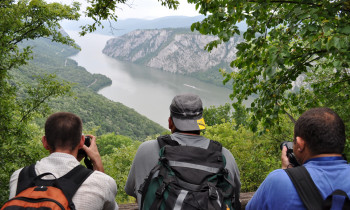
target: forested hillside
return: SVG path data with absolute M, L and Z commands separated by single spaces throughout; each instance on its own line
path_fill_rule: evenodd
M 141 140 L 150 135 L 163 132 L 164 128 L 120 103 L 114 102 L 97 93 L 99 89 L 111 84 L 111 80 L 103 75 L 97 74 L 91 74 L 82 67 L 79 67 L 76 62 L 68 58 L 79 51 L 69 46 L 53 43 L 47 39 L 41 39 L 23 43 L 23 45 L 29 45 L 34 46 L 34 58 L 28 65 L 22 66 L 11 72 L 12 78 L 12 82 L 18 84 L 24 84 L 17 86 L 22 87 L 33 82 L 33 75 L 55 74 L 60 79 L 70 82 L 72 86 L 72 95 L 58 98 L 50 101 L 49 105 L 52 109 L 52 112 L 59 111 L 67 111 L 75 113 L 81 117 L 83 121 L 85 130 L 91 130 L 95 129 L 98 135 L 108 132 L 115 132 L 115 133 L 128 136 L 132 138 Z M 44 119 L 37 120 L 40 127 L 44 124 Z M 18 92 L 25 92 L 21 87 Z

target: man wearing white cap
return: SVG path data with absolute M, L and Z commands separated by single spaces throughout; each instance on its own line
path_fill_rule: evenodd
M 170 141 L 175 141 L 182 146 L 192 146 L 207 149 L 210 143 L 210 140 L 200 135 L 201 130 L 205 130 L 205 123 L 202 116 L 203 110 L 202 102 L 198 95 L 191 94 L 182 94 L 174 97 L 170 106 L 169 129 L 171 130 Z M 141 194 L 139 191 L 141 185 L 142 185 L 152 169 L 158 163 L 160 147 L 156 139 L 155 140 L 147 141 L 141 144 L 134 159 L 131 169 L 129 173 L 125 188 L 127 194 L 136 198 L 139 206 L 141 210 Z M 240 181 L 240 177 L 237 165 L 233 156 L 226 148 L 222 147 L 222 154 L 226 160 L 226 164 L 225 168 L 227 169 L 229 176 L 228 176 L 235 189 L 234 198 L 238 200 L 241 186 Z

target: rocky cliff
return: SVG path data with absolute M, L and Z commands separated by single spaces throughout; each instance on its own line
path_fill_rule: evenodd
M 242 37 L 237 36 L 233 38 L 228 42 L 224 43 L 213 49 L 210 53 L 204 49 L 205 45 L 216 39 L 214 36 L 207 36 L 196 33 L 186 29 L 154 29 L 152 30 L 137 30 L 116 38 L 114 38 L 108 41 L 103 51 L 107 55 L 117 59 L 145 65 L 151 67 L 174 73 L 179 73 L 184 74 L 198 72 L 204 72 L 211 69 L 228 68 L 230 62 L 235 59 L 237 49 L 235 48 L 236 44 L 242 41 Z

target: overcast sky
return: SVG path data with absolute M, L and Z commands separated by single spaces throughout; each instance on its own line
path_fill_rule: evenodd
M 186 0 L 178 0 L 180 4 L 177 10 L 169 9 L 167 7 L 161 6 L 161 3 L 156 0 L 129 0 L 127 5 L 120 5 L 118 9 L 116 9 L 116 14 L 117 12 L 118 19 L 139 18 L 144 19 L 153 19 L 166 16 L 196 16 L 200 14 L 195 10 L 195 4 L 188 4 Z M 59 2 L 63 3 L 68 4 L 73 1 L 67 0 L 45 0 L 48 2 Z M 86 0 L 74 0 L 82 3 L 82 8 L 86 7 Z
M 131 3 L 131 7 L 125 6 L 122 7 L 122 10 L 118 9 L 116 10 L 117 12 L 118 17 L 122 19 L 131 18 L 135 18 L 152 19 L 160 17 L 169 16 L 175 16 L 179 15 L 186 16 L 196 16 L 200 14 L 195 10 L 195 5 L 193 4 L 189 4 L 188 5 L 187 0 L 179 0 L 180 4 L 177 10 L 168 9 L 167 7 L 161 6 L 161 3 L 156 0 L 131 0 L 130 3 Z

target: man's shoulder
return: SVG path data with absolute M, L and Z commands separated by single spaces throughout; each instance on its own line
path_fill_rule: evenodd
M 157 141 L 158 140 L 148 140 L 150 141 L 146 141 L 141 144 L 138 149 L 138 153 L 142 152 L 143 153 L 147 153 L 153 151 L 158 151 L 159 149 L 159 145 Z
M 273 186 L 273 188 L 280 188 L 280 186 L 283 186 L 285 190 L 290 188 L 294 188 L 294 186 L 285 170 L 281 169 L 277 169 L 268 174 L 268 175 L 264 181 L 266 186 L 267 185 Z
M 110 176 L 102 172 L 98 171 L 94 171 L 86 180 L 87 184 L 91 184 L 91 182 L 97 183 L 101 185 L 110 186 L 116 185 L 116 183 L 114 179 Z
M 226 159 L 230 158 L 228 159 L 234 159 L 234 157 L 232 153 L 230 153 L 232 152 L 227 149 L 228 148 L 222 147 L 222 153 L 225 157 Z
M 146 147 L 153 147 L 157 145 L 158 145 L 158 141 L 156 140 L 147 140 L 149 141 L 144 141 L 140 146 L 139 148 Z
M 273 196 L 282 196 L 286 194 L 290 194 L 291 192 L 295 192 L 295 190 L 294 186 L 286 172 L 282 169 L 277 169 L 268 174 L 268 175 L 263 182 L 259 188 L 263 188 L 261 190 L 265 191 L 269 191 L 272 189 L 273 192 L 268 192 L 275 195 Z

